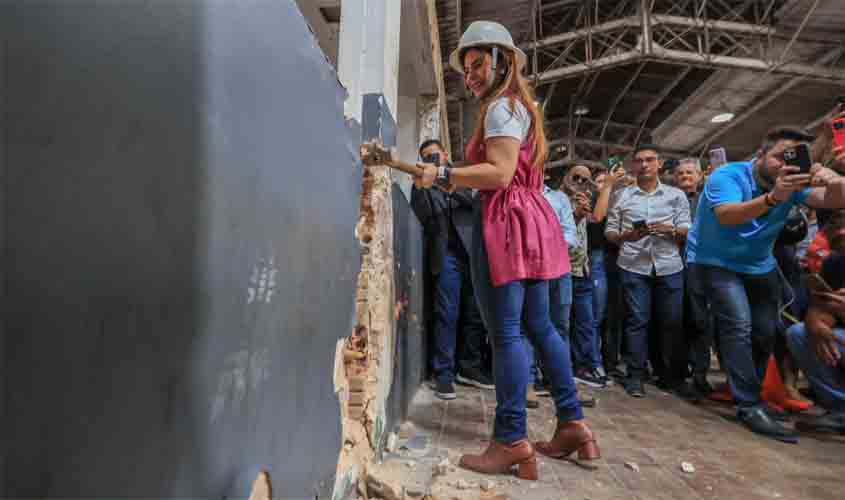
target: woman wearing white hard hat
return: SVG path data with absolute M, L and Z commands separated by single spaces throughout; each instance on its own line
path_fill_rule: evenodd
M 480 191 L 479 221 L 476 228 L 476 243 L 471 265 L 477 301 L 494 346 L 494 368 L 497 402 L 493 441 L 481 455 L 463 455 L 460 466 L 483 473 L 505 473 L 516 464 L 520 478 L 537 479 L 536 450 L 548 456 L 563 458 L 577 452 L 579 460 L 592 460 L 600 458 L 594 435 L 584 422 L 573 378 L 568 340 L 558 334 L 550 318 L 549 305 L 549 281 L 558 279 L 570 271 L 567 249 L 558 220 L 542 194 L 544 167 L 548 152 L 541 111 L 534 103 L 534 94 L 522 73 L 527 55 L 515 46 L 509 32 L 499 23 L 477 21 L 469 26 L 450 58 L 450 66 L 464 74 L 466 84 L 481 104 L 479 124 L 466 149 L 467 166 L 453 169 L 426 165 L 422 176 L 416 180 L 418 187 L 428 188 L 434 185 L 475 188 Z M 529 362 L 520 327 L 523 320 L 532 341 L 543 356 L 545 371 L 551 381 L 558 419 L 558 425 L 552 440 L 532 445 L 527 439 L 526 393 L 529 375 Z

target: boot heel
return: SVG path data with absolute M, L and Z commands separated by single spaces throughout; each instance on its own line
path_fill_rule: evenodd
M 578 450 L 578 460 L 596 460 L 600 458 L 600 451 L 596 442 L 594 441 L 587 441 L 580 446 Z
M 538 469 L 537 460 L 535 456 L 522 462 L 518 463 L 518 471 L 517 475 L 519 479 L 526 480 L 538 480 Z

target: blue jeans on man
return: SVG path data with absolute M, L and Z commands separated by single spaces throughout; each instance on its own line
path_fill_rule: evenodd
M 610 370 L 615 370 L 622 360 L 628 365 L 627 351 L 623 359 L 624 336 L 623 319 L 625 315 L 625 310 L 623 296 L 621 289 L 621 269 L 617 266 L 618 252 L 616 247 L 609 246 L 606 250 L 605 265 L 605 271 L 607 287 L 607 296 L 604 333 L 603 358 Z
M 664 367 L 664 383 L 671 388 L 683 382 L 686 370 L 687 354 L 682 330 L 683 310 L 684 278 L 682 271 L 664 276 L 644 275 L 620 269 L 623 294 L 627 312 L 625 320 L 625 338 L 628 354 L 628 377 L 635 381 L 643 381 L 649 352 L 649 326 L 653 322 L 659 334 Z
M 457 369 L 466 374 L 481 370 L 482 356 L 481 347 L 484 342 L 485 331 L 475 299 L 469 272 L 469 257 L 462 251 L 449 250 L 445 254 L 441 272 L 436 277 L 434 300 L 434 352 L 432 358 L 432 367 L 436 381 L 440 383 L 453 383 Z M 459 317 L 462 325 L 463 341 L 460 349 L 457 348 Z M 456 364 L 456 351 L 460 358 Z
M 717 326 L 718 346 L 732 392 L 738 408 L 742 410 L 762 405 L 760 394 L 769 358 L 773 350 L 778 328 L 779 307 L 781 295 L 781 284 L 777 270 L 758 275 L 738 273 L 721 267 L 701 264 L 689 264 L 690 271 L 709 300 L 713 320 Z
M 590 251 L 591 276 L 593 283 L 593 321 L 595 333 L 595 341 L 596 345 L 595 350 L 598 354 L 599 358 L 604 361 L 603 351 L 605 342 L 604 333 L 604 326 L 608 303 L 608 279 L 606 267 L 606 257 L 604 248 L 599 248 Z
M 834 333 L 841 343 L 838 347 L 840 352 L 843 356 L 837 366 L 829 366 L 818 358 L 810 342 L 805 324 L 801 323 L 791 326 L 786 334 L 788 347 L 799 367 L 805 374 L 816 397 L 817 402 L 823 407 L 833 412 L 845 412 L 845 347 L 845 329 L 841 328 L 834 329 Z
M 569 337 L 570 320 L 570 316 L 572 305 L 572 279 L 571 274 L 567 274 L 557 279 L 549 281 L 549 291 L 550 317 L 558 333 L 568 341 Z M 529 383 L 533 384 L 537 383 L 538 370 L 534 347 L 526 335 L 525 339 L 526 343 L 526 347 L 531 364 Z
M 573 276 L 573 309 L 572 314 L 574 321 L 572 327 L 572 345 L 574 361 L 576 370 L 592 370 L 603 366 L 599 349 L 598 331 L 595 327 L 593 304 L 593 282 L 591 277 L 581 277 Z
M 693 273 L 687 267 L 686 272 L 686 290 L 684 314 L 684 320 L 690 345 L 690 360 L 694 380 L 700 383 L 705 382 L 709 371 L 711 360 L 711 348 L 713 344 L 715 327 L 710 310 L 709 301 L 705 292 L 703 283 L 700 283 L 697 275 Z

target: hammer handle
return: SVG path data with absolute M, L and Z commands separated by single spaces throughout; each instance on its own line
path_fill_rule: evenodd
M 385 165 L 389 167 L 406 173 L 416 178 L 422 176 L 423 170 L 421 167 L 404 162 L 400 161 L 396 161 Z

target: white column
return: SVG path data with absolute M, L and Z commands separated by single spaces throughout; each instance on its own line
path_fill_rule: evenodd
M 345 115 L 360 122 L 362 110 L 362 95 L 371 93 L 383 94 L 391 112 L 396 117 L 398 102 L 398 71 L 399 65 L 401 0 L 343 0 L 341 14 L 338 65 L 339 78 L 349 94 L 345 104 Z

